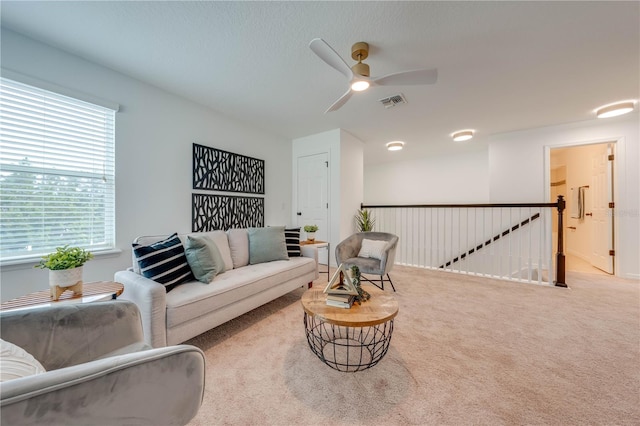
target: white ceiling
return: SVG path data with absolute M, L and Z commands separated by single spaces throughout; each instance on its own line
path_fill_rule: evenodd
M 345 129 L 366 143 L 365 160 L 367 164 L 462 152 L 484 146 L 489 135 L 523 129 L 593 119 L 593 109 L 606 103 L 639 98 L 640 68 L 640 2 L 164 2 L 17 2 L 1 1 L 2 26 L 198 102 L 224 114 L 291 139 L 337 128 Z M 377 87 L 353 96 L 338 112 L 323 113 L 348 88 L 344 76 L 324 63 L 307 46 L 316 36 L 325 39 L 351 66 L 350 49 L 353 42 L 366 41 L 371 45 L 368 62 L 373 77 L 416 68 L 439 68 L 438 83 L 429 86 Z M 377 99 L 402 92 L 409 103 L 386 110 Z M 474 128 L 478 136 L 467 143 L 454 143 L 449 136 L 454 130 Z M 404 140 L 407 145 L 402 152 L 388 153 L 383 145 L 390 140 Z

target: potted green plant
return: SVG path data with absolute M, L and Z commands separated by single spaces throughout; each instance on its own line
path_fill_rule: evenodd
M 358 211 L 354 218 L 358 232 L 369 232 L 373 230 L 375 223 L 375 219 L 372 217 L 371 212 L 365 209 L 363 209 Z
M 315 241 L 315 233 L 318 229 L 317 225 L 305 225 L 304 228 L 304 230 L 307 234 L 307 240 L 310 241 Z
M 52 300 L 58 300 L 60 295 L 67 289 L 72 290 L 75 295 L 82 295 L 82 288 L 83 266 L 86 262 L 93 258 L 93 254 L 79 247 L 71 247 L 67 246 L 56 248 L 55 252 L 45 255 L 35 267 L 43 269 L 49 269 L 49 282 Z

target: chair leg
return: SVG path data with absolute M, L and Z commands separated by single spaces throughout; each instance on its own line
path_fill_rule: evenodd
M 363 275 L 361 275 L 361 280 L 363 280 L 369 282 L 382 290 L 384 290 L 384 282 L 387 281 L 391 284 L 393 291 L 396 292 L 396 290 L 390 277 L 388 273 L 387 275 L 387 279 L 384 279 L 384 276 L 380 275 L 380 285 L 377 284 L 378 280 L 373 280 L 368 278 Z
M 396 290 L 390 277 L 389 274 L 387 274 L 387 278 L 392 287 L 393 291 L 396 292 Z

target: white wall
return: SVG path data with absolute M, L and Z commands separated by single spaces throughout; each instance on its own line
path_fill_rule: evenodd
M 198 143 L 265 160 L 265 224 L 280 224 L 289 222 L 291 207 L 291 144 L 289 140 L 252 128 L 247 124 L 231 120 L 214 111 L 129 77 L 6 30 L 2 28 L 1 49 L 1 64 L 3 68 L 120 104 L 121 110 L 116 116 L 116 245 L 122 252 L 116 255 L 99 257 L 85 265 L 85 281 L 112 280 L 114 272 L 131 266 L 130 244 L 135 236 L 168 234 L 174 232 L 187 232 L 191 230 L 192 161 L 192 143 Z M 47 270 L 32 269 L 34 264 L 3 266 L 0 275 L 0 296 L 3 301 L 33 291 L 47 288 Z
M 365 166 L 364 175 L 364 204 L 412 204 L 451 203 L 481 203 L 488 202 L 489 196 L 489 189 L 488 150 L 482 150 L 460 155 L 419 159 L 403 162 L 398 162 L 370 165 Z
M 344 130 L 336 129 L 295 139 L 292 148 L 293 163 L 298 157 L 323 153 L 328 153 L 329 163 L 329 211 L 327 240 L 331 246 L 330 263 L 335 266 L 334 249 L 337 244 L 353 232 L 353 218 L 362 201 L 363 195 L 363 150 L 364 146 L 362 142 Z M 297 206 L 297 170 L 293 168 L 292 176 L 293 184 L 293 206 Z M 325 262 L 324 253 L 321 253 L 320 263 Z M 295 209 L 292 209 L 292 221 L 295 221 Z
M 550 191 L 549 151 L 551 147 L 555 147 L 615 141 L 616 160 L 614 174 L 614 198 L 616 202 L 615 216 L 616 226 L 615 232 L 616 250 L 616 275 L 627 278 L 640 279 L 640 271 L 640 175 L 639 170 L 640 158 L 639 137 L 640 121 L 637 112 L 629 115 L 607 119 L 601 119 L 498 135 L 491 137 L 489 147 L 490 199 L 492 203 L 509 202 L 548 202 Z
M 343 240 L 355 232 L 356 232 L 354 218 L 363 201 L 364 181 L 364 155 L 363 151 L 364 145 L 359 139 L 341 129 L 341 136 L 340 155 L 341 159 L 340 170 L 340 188 L 341 192 L 340 201 L 340 228 L 339 241 Z

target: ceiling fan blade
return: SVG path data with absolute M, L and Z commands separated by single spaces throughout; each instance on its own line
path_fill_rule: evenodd
M 336 110 L 340 108 L 342 106 L 348 101 L 351 96 L 353 92 L 351 88 L 349 88 L 347 92 L 344 94 L 325 111 L 325 114 Z
M 418 69 L 420 70 L 415 70 L 391 74 L 374 79 L 373 78 L 373 83 L 377 85 L 384 85 L 388 86 L 395 85 L 415 85 L 434 84 L 437 80 L 438 74 L 437 69 Z
M 353 77 L 353 73 L 351 69 L 335 50 L 330 46 L 321 38 L 315 38 L 310 42 L 309 46 L 316 55 L 326 63 L 344 75 L 350 81 Z

